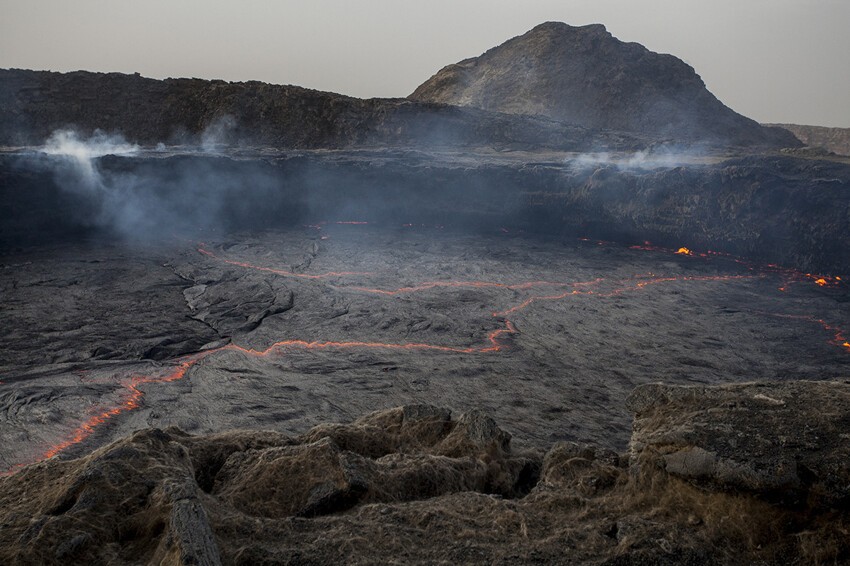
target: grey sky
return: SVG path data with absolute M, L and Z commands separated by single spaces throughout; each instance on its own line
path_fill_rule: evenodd
M 654 51 L 674 54 L 693 66 L 716 96 L 735 110 L 760 121 L 850 127 L 850 0 L 428 0 L 279 0 L 207 1 L 199 0 L 0 0 L 0 66 L 60 71 L 79 70 L 137 72 L 153 78 L 190 77 L 253 80 L 298 85 L 362 97 L 405 96 L 444 65 L 476 55 L 547 20 L 558 20 L 574 25 L 602 22 L 620 40 L 639 42 Z

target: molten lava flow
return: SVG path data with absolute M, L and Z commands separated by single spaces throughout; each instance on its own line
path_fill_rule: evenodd
M 492 313 L 496 316 L 506 316 L 523 310 L 532 304 L 539 301 L 552 301 L 561 300 L 571 296 L 586 295 L 604 298 L 614 297 L 629 291 L 639 290 L 648 286 L 667 282 L 682 281 L 727 281 L 758 278 L 759 276 L 742 275 L 736 276 L 694 276 L 672 277 L 655 277 L 643 280 L 630 280 L 618 282 L 624 286 L 605 292 L 577 289 L 584 287 L 600 284 L 606 280 L 600 278 L 592 281 L 584 282 L 577 282 L 572 284 L 576 289 L 555 295 L 539 296 L 533 296 L 506 310 Z
M 493 282 L 473 281 L 437 281 L 433 282 L 426 282 L 413 286 L 403 287 L 395 289 L 383 289 L 355 286 L 338 287 L 337 288 L 375 294 L 392 296 L 423 291 L 436 288 L 490 288 L 516 290 L 521 290 L 544 286 L 551 286 L 553 287 L 573 285 L 573 283 L 564 283 L 544 281 L 534 281 L 515 284 L 509 284 Z
M 824 319 L 809 315 L 801 315 L 765 312 L 757 311 L 757 314 L 780 318 L 805 321 L 820 325 L 827 333 L 832 333 L 833 338 L 827 342 L 833 345 L 850 351 L 850 343 L 845 336 L 843 330 L 838 327 L 827 322 Z
M 323 279 L 335 277 L 358 276 L 372 275 L 368 272 L 356 272 L 350 271 L 336 272 L 328 272 L 320 274 L 305 274 L 254 265 L 249 263 L 225 259 L 217 256 L 206 248 L 203 243 L 200 243 L 197 249 L 198 252 L 209 257 L 230 265 L 271 273 L 286 277 L 309 279 Z
M 771 263 L 765 264 L 758 264 L 723 252 L 709 251 L 702 253 L 695 252 L 683 246 L 676 250 L 655 246 L 646 240 L 642 245 L 633 245 L 628 248 L 634 250 L 676 254 L 703 258 L 718 257 L 728 259 L 746 267 L 751 270 L 763 273 L 773 273 L 784 277 L 785 281 L 778 289 L 782 292 L 787 292 L 789 284 L 810 280 L 820 287 L 840 287 L 842 283 L 842 276 L 829 276 L 802 272 L 798 270 Z M 586 238 L 579 238 L 583 241 L 590 241 Z
M 498 343 L 498 338 L 504 334 L 512 334 L 517 332 L 512 322 L 505 320 L 505 328 L 492 331 L 487 338 L 491 345 L 486 347 L 456 347 L 423 343 L 393 343 L 354 341 L 320 341 L 286 340 L 276 342 L 264 350 L 247 349 L 237 345 L 232 344 L 222 347 L 218 351 L 229 350 L 238 351 L 253 357 L 265 357 L 274 352 L 289 347 L 309 349 L 358 349 L 419 350 L 466 354 L 499 351 L 504 347 Z
M 263 350 L 245 348 L 232 343 L 227 345 L 182 358 L 174 370 L 163 376 L 133 376 L 129 382 L 122 385 L 127 391 L 119 405 L 96 413 L 76 428 L 67 439 L 47 449 L 40 459 L 50 458 L 71 446 L 81 442 L 93 434 L 98 426 L 125 412 L 140 407 L 144 392 L 139 388 L 142 384 L 171 382 L 184 378 L 188 370 L 205 357 L 223 351 L 236 351 L 252 357 L 265 357 L 276 351 L 288 348 L 319 349 L 375 349 L 428 351 L 466 354 L 499 352 L 505 347 L 499 342 L 503 336 L 518 333 L 512 321 L 504 320 L 504 328 L 493 330 L 487 336 L 487 346 L 470 347 L 461 347 L 420 343 L 392 343 L 357 341 L 321 341 L 285 340 L 276 342 Z M 520 288 L 527 288 L 535 283 L 529 283 L 516 286 Z M 403 292 L 401 289 L 392 294 Z M 265 271 L 267 269 L 252 267 Z M 502 285 L 508 289 L 512 286 Z
M 95 432 L 96 427 L 105 423 L 117 415 L 139 407 L 144 394 L 138 387 L 146 383 L 161 383 L 179 380 L 184 377 L 189 368 L 208 355 L 219 350 L 209 350 L 183 359 L 176 368 L 164 376 L 134 376 L 123 386 L 127 391 L 119 405 L 102 411 L 93 415 L 72 432 L 70 438 L 51 447 L 44 453 L 42 459 L 49 458 L 69 447 L 81 442 Z

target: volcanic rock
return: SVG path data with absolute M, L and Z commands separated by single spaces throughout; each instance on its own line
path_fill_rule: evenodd
M 474 230 L 506 226 L 550 236 L 581 236 L 638 244 L 648 240 L 660 245 L 718 251 L 821 273 L 845 274 L 850 263 L 850 249 L 842 243 L 850 228 L 850 166 L 838 162 L 771 155 L 701 161 L 690 154 L 611 154 L 597 158 L 572 155 L 527 157 L 386 152 L 306 152 L 296 155 L 222 157 L 198 156 L 130 157 L 106 156 L 93 162 L 116 194 L 131 186 L 148 210 L 138 231 L 116 221 L 97 226 L 106 217 L 85 198 L 60 187 L 52 163 L 35 156 L 0 156 L 0 174 L 6 177 L 0 189 L 0 250 L 28 241 L 70 240 L 100 227 L 129 233 L 130 237 L 200 229 L 250 230 L 311 223 L 317 218 L 355 215 L 365 221 L 426 224 L 452 224 Z M 259 317 L 288 308 L 286 291 L 256 279 L 258 303 L 254 320 L 211 321 L 210 314 L 228 312 L 227 286 L 194 287 L 185 296 L 195 307 L 194 316 L 227 333 L 255 324 Z M 212 215 L 196 204 L 199 198 L 215 205 Z M 203 194 L 198 196 L 198 178 L 205 180 Z M 180 224 L 174 224 L 174 210 L 180 211 Z
M 540 115 L 590 128 L 601 128 L 642 133 L 679 140 L 723 142 L 732 145 L 798 146 L 800 142 L 785 130 L 765 128 L 727 108 L 709 92 L 693 68 L 674 56 L 657 54 L 636 43 L 625 43 L 615 38 L 600 24 L 576 27 L 557 22 L 547 22 L 476 57 L 445 67 L 409 95 L 411 100 L 443 103 L 509 113 Z
M 453 421 L 447 410 L 426 406 L 410 406 L 373 413 L 353 423 L 320 426 L 297 438 L 269 432 L 241 431 L 194 437 L 177 429 L 140 431 L 75 461 L 47 460 L 0 479 L 0 558 L 6 563 L 133 563 L 202 564 L 388 562 L 668 564 L 807 563 L 846 563 L 850 558 L 847 504 L 848 466 L 845 416 L 850 412 L 850 382 L 784 382 L 712 387 L 673 387 L 655 384 L 637 388 L 628 403 L 637 413 L 629 458 L 589 445 L 559 442 L 545 455 L 513 452 L 506 435 L 485 415 L 474 411 Z M 488 480 L 495 469 L 517 481 L 515 463 L 523 461 L 541 473 L 525 473 L 526 489 L 518 491 Z M 454 434 L 464 438 L 453 456 L 437 455 Z
M 850 420 L 850 382 L 791 382 L 782 384 L 737 384 L 719 387 L 676 387 L 649 384 L 637 387 L 626 403 L 636 415 L 631 445 L 633 473 L 649 473 L 644 468 L 661 467 L 670 475 L 688 480 L 708 489 L 745 491 L 763 496 L 779 495 L 825 509 L 846 506 L 850 500 L 850 440 L 847 431 Z
M 259 82 L 231 83 L 218 80 L 184 79 L 155 80 L 135 75 L 84 72 L 60 73 L 0 68 L 0 145 L 40 145 L 58 129 L 73 129 L 87 135 L 96 130 L 119 133 L 132 142 L 143 144 L 192 144 L 210 151 L 236 145 L 271 146 L 278 148 L 334 148 L 386 146 L 540 148 L 583 150 L 600 146 L 623 149 L 646 147 L 651 141 L 640 136 L 611 132 L 597 132 L 542 117 L 517 116 L 399 99 L 361 99 L 294 86 L 273 85 Z
M 790 124 L 765 124 L 765 126 L 782 128 L 787 130 L 794 134 L 798 139 L 811 148 L 819 148 L 827 152 L 831 152 L 838 155 L 845 156 L 850 156 L 850 128 L 843 128 Z

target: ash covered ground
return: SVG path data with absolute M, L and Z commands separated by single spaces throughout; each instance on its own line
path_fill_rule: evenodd
M 465 234 L 430 225 L 359 224 L 349 218 L 281 231 L 203 235 L 148 247 L 100 240 L 16 250 L 3 256 L 0 281 L 3 297 L 0 373 L 0 468 L 7 470 L 54 455 L 75 457 L 141 428 L 175 425 L 193 434 L 256 427 L 298 434 L 322 422 L 347 422 L 373 410 L 422 403 L 494 414 L 519 445 L 544 448 L 559 440 L 573 440 L 624 450 L 630 436 L 631 416 L 623 404 L 627 395 L 641 383 L 710 384 L 757 380 L 826 379 L 848 375 L 850 314 L 847 289 L 837 280 L 822 286 L 802 272 L 755 264 L 726 255 L 688 256 L 672 250 L 577 239 L 540 239 L 494 227 L 490 234 Z

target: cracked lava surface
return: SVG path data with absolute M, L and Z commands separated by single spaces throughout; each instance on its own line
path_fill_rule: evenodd
M 492 235 L 452 234 L 433 227 L 402 231 L 342 220 L 298 230 L 221 237 L 148 248 L 98 242 L 50 248 L 3 258 L 2 358 L 0 362 L 0 471 L 13 471 L 26 464 L 55 456 L 72 457 L 141 427 L 175 425 L 194 433 L 239 428 L 267 428 L 295 434 L 319 422 L 346 420 L 372 410 L 417 402 L 490 411 L 517 437 L 532 445 L 561 439 L 594 442 L 622 449 L 629 434 L 629 418 L 621 402 L 635 385 L 646 382 L 715 383 L 761 379 L 822 379 L 846 376 L 850 360 L 848 291 L 840 277 L 809 274 L 707 252 L 582 241 L 544 242 L 501 231 Z

